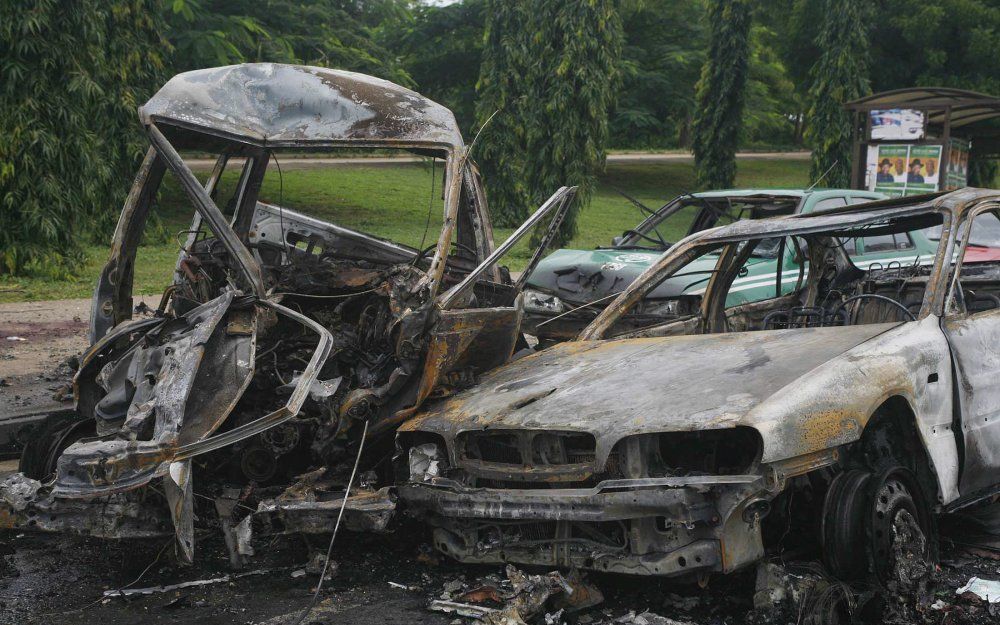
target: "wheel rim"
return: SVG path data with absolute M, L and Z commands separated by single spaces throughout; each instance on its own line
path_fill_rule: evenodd
M 926 575 L 931 554 L 930 543 L 932 530 L 929 513 L 924 502 L 920 489 L 911 473 L 904 469 L 894 468 L 877 475 L 872 483 L 871 495 L 870 546 L 871 569 L 878 581 L 884 584 L 891 579 L 906 583 L 912 582 Z

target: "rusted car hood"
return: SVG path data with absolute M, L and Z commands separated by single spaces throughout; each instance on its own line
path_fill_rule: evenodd
M 567 342 L 514 362 L 483 377 L 478 386 L 439 403 L 403 426 L 403 430 L 423 430 L 455 435 L 460 431 L 493 428 L 559 429 L 593 432 L 598 439 L 649 432 L 694 430 L 750 425 L 744 418 L 752 407 L 818 366 L 898 324 L 869 325 L 604 341 Z

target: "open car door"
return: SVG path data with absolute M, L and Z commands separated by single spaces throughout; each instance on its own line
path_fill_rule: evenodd
M 521 292 L 528 277 L 541 259 L 557 232 L 576 195 L 577 187 L 561 187 L 503 243 L 458 284 L 439 296 L 440 318 L 430 332 L 426 360 L 416 398 L 412 406 L 397 412 L 392 421 L 394 426 L 410 417 L 427 398 L 446 396 L 474 382 L 476 375 L 503 364 L 511 357 L 521 337 L 520 328 L 523 311 Z M 486 308 L 465 307 L 478 289 L 495 287 L 493 283 L 480 279 L 528 233 L 550 214 L 552 218 L 528 264 L 511 289 L 511 301 L 509 306 Z

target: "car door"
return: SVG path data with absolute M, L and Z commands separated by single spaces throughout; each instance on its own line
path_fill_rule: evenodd
M 985 293 L 986 281 L 979 279 L 986 273 L 979 270 L 983 265 L 970 263 L 963 255 L 962 262 L 956 264 L 952 282 L 951 301 L 943 323 L 944 330 L 952 352 L 956 382 L 955 386 L 958 404 L 954 423 L 960 433 L 959 441 L 963 449 L 963 461 L 959 487 L 960 493 L 964 496 L 989 487 L 1000 481 L 1000 372 L 1000 306 L 971 311 L 969 305 L 973 290 Z

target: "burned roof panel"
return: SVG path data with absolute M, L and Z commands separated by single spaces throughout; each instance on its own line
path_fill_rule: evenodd
M 268 63 L 253 63 L 198 70 L 179 74 L 166 83 L 139 111 L 143 123 L 157 122 L 180 126 L 251 143 L 273 146 L 292 146 L 356 141 L 373 143 L 432 144 L 456 147 L 464 144 L 452 112 L 415 92 L 390 82 L 362 74 L 324 68 Z
M 742 220 L 698 234 L 694 239 L 703 242 L 725 242 L 750 238 L 762 238 L 770 236 L 819 232 L 869 225 L 886 220 L 910 217 L 933 211 L 941 212 L 946 211 L 960 213 L 983 201 L 1000 201 L 1000 192 L 987 189 L 966 188 L 944 194 L 932 194 L 872 202 L 788 217 L 779 217 L 755 220 Z

